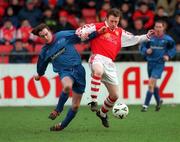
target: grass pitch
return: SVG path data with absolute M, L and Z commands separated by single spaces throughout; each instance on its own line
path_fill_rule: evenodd
M 151 106 L 147 112 L 140 112 L 140 106 L 129 106 L 130 113 L 126 119 L 122 120 L 114 118 L 110 111 L 109 116 L 110 124 L 110 128 L 104 128 L 101 124 L 100 120 L 96 117 L 95 113 L 93 113 L 85 106 L 81 107 L 76 117 L 70 124 L 67 128 L 62 131 L 58 132 L 50 132 L 49 127 L 53 125 L 62 120 L 66 113 L 68 107 L 66 107 L 62 115 L 53 121 L 48 119 L 48 115 L 53 109 L 53 107 L 0 107 L 0 142 L 65 142 L 180 142 L 180 105 L 173 106 L 169 105 L 164 105 L 160 112 L 154 112 L 154 106 Z

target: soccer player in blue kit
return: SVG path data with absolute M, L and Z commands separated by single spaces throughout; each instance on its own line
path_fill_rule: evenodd
M 49 115 L 49 118 L 53 120 L 62 112 L 64 105 L 66 102 L 69 96 L 69 95 L 71 88 L 73 92 L 72 101 L 72 105 L 67 114 L 65 118 L 62 122 L 50 127 L 50 131 L 60 131 L 67 127 L 68 125 L 75 116 L 78 110 L 82 96 L 84 92 L 86 83 L 85 78 L 85 70 L 81 63 L 81 59 L 80 56 L 74 47 L 74 44 L 77 43 L 81 42 L 81 40 L 89 40 L 95 37 L 103 31 L 103 28 L 96 32 L 92 32 L 90 33 L 84 34 L 84 37 L 81 37 L 76 34 L 76 31 L 71 30 L 69 31 L 62 31 L 58 32 L 55 34 L 52 33 L 48 26 L 44 24 L 39 24 L 41 25 L 36 26 L 32 31 L 33 34 L 38 36 L 42 38 L 46 41 L 46 44 L 42 49 L 39 56 L 37 64 L 37 71 L 38 75 L 35 76 L 35 80 L 40 80 L 40 77 L 44 74 L 49 62 L 51 62 L 53 66 L 53 70 L 59 74 L 62 83 L 63 89 L 59 98 L 59 100 L 57 106 L 53 112 Z
M 154 96 L 157 104 L 155 110 L 155 111 L 159 111 L 161 106 L 163 102 L 159 95 L 159 89 L 156 84 L 158 78 L 160 80 L 165 64 L 166 61 L 169 61 L 169 59 L 175 56 L 176 52 L 175 43 L 174 41 L 169 35 L 165 34 L 165 22 L 160 20 L 155 22 L 154 31 L 155 29 L 155 35 L 152 37 L 151 37 L 149 41 L 142 44 L 140 49 L 142 54 L 145 58 L 147 61 L 147 68 L 149 80 L 148 89 L 145 100 L 144 105 L 143 105 L 141 110 L 142 112 L 146 112 L 150 103 L 150 101 L 153 94 Z

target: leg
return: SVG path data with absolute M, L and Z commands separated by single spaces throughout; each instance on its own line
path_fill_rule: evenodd
M 62 81 L 63 89 L 63 90 L 59 98 L 59 100 L 55 110 L 51 112 L 51 114 L 49 116 L 50 119 L 54 120 L 59 114 L 60 113 L 62 112 L 64 105 L 66 102 L 69 96 L 69 93 L 72 87 L 73 81 L 70 77 L 67 76 L 67 77 L 62 78 L 61 83 Z
M 88 105 L 91 105 L 91 111 L 97 111 L 97 98 L 99 91 L 100 86 L 101 84 L 101 80 L 104 70 L 103 65 L 99 62 L 92 64 L 91 67 L 92 71 L 91 86 L 91 98 L 92 102 L 88 103 Z
M 147 109 L 150 103 L 151 98 L 154 93 L 155 83 L 156 85 L 156 79 L 151 77 L 149 80 L 149 85 L 148 86 L 149 88 L 146 95 L 145 101 L 143 107 L 141 111 L 143 112 L 147 111 Z
M 155 110 L 155 111 L 159 111 L 163 102 L 163 99 L 162 101 L 159 95 L 159 88 L 157 87 L 155 87 L 154 92 L 154 96 L 157 104 Z
M 74 92 L 73 91 L 72 106 L 69 110 L 65 118 L 62 122 L 63 123 L 60 123 L 50 128 L 51 131 L 60 131 L 64 129 L 64 128 L 68 126 L 68 125 L 72 120 L 75 116 L 77 112 L 80 105 L 81 97 L 82 99 L 82 94 L 78 94 Z
M 103 127 L 109 127 L 108 119 L 107 114 L 107 112 L 111 109 L 118 98 L 118 87 L 117 85 L 113 85 L 109 83 L 106 82 L 104 83 L 109 93 L 109 96 L 105 99 L 104 103 L 98 112 L 96 113 L 99 118 L 100 116 L 103 125 L 105 126 Z

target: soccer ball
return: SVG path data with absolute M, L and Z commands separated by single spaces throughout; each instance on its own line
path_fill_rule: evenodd
M 129 112 L 128 106 L 126 104 L 116 103 L 113 107 L 112 112 L 115 117 L 119 119 L 123 119 L 126 118 Z

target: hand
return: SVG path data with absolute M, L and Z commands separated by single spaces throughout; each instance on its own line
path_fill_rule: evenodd
M 37 82 L 38 81 L 40 80 L 40 76 L 39 75 L 35 75 L 34 78 Z
M 84 41 L 89 39 L 89 33 L 85 33 L 81 35 L 81 40 Z
M 164 61 L 169 61 L 169 56 L 168 55 L 164 55 L 163 57 Z
M 149 38 L 150 38 L 155 34 L 155 30 L 152 29 L 148 31 L 147 36 Z
M 97 32 L 98 34 L 102 34 L 106 32 L 107 27 L 105 26 L 101 27 Z
M 153 52 L 151 48 L 150 48 L 146 50 L 146 53 L 150 55 L 151 53 L 152 55 L 152 51 Z

